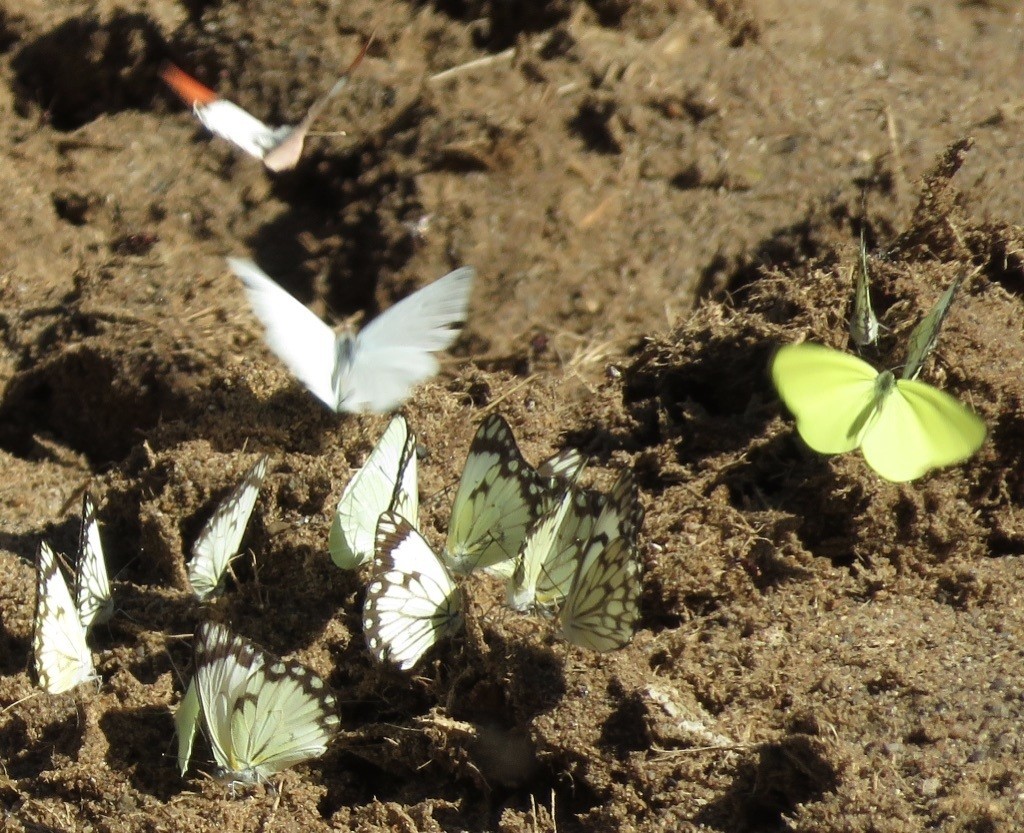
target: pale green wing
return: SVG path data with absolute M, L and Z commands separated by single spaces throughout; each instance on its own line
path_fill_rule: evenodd
M 92 657 L 86 641 L 86 631 L 82 624 L 54 552 L 46 543 L 41 542 L 37 557 L 37 590 L 33 637 L 34 666 L 38 683 L 48 694 L 57 694 L 73 689 L 81 683 L 96 678 Z
M 956 294 L 968 273 L 964 268 L 957 276 L 951 285 L 911 333 L 908 342 L 907 356 L 902 375 L 903 380 L 911 380 L 917 377 L 927 357 L 935 346 L 941 329 Z
M 94 624 L 101 624 L 109 620 L 113 613 L 113 603 L 107 570 L 100 538 L 95 505 L 90 495 L 86 492 L 83 497 L 82 519 L 75 576 L 75 600 L 80 619 L 87 632 Z
M 177 761 L 180 773 L 183 777 L 190 763 L 194 740 L 200 714 L 200 703 L 194 678 L 190 683 L 181 701 L 175 710 L 174 719 L 178 745 Z
M 229 563 L 237 555 L 245 530 L 254 507 L 267 469 L 268 457 L 264 454 L 253 465 L 230 495 L 217 507 L 192 547 L 192 557 L 187 566 L 188 579 L 196 596 L 203 601 L 218 591 Z
M 472 442 L 453 505 L 444 556 L 451 569 L 460 574 L 493 567 L 516 557 L 528 531 L 558 496 L 550 490 L 550 481 L 540 475 L 523 458 L 508 424 L 500 415 L 491 414 L 480 426 Z
M 624 537 L 609 541 L 603 536 L 594 536 L 587 547 L 559 615 L 559 623 L 562 636 L 573 644 L 599 652 L 609 651 L 623 646 L 631 640 L 638 619 L 641 590 L 641 569 L 635 546 Z
M 897 482 L 913 480 L 925 474 L 929 469 L 961 462 L 976 452 L 983 442 L 986 434 L 986 425 L 975 413 L 948 394 L 922 382 L 910 380 L 898 380 L 891 395 L 885 398 L 874 421 L 864 435 L 862 450 L 866 461 L 882 477 Z
M 879 375 L 870 365 L 858 357 L 815 344 L 802 343 L 782 347 L 772 361 L 771 373 L 773 381 L 783 401 L 796 418 L 798 431 L 805 442 L 816 451 L 827 454 L 847 452 L 859 446 L 865 425 L 869 423 L 876 403 L 876 381 Z
M 372 558 L 378 519 L 382 513 L 399 505 L 404 516 L 409 517 L 413 524 L 417 523 L 418 506 L 416 455 L 416 441 L 404 417 L 398 415 L 391 420 L 364 464 L 353 476 L 345 488 L 337 505 L 329 535 L 329 551 L 335 564 L 343 569 L 354 569 Z
M 393 664 L 403 670 L 411 669 L 436 642 L 457 632 L 463 622 L 461 592 L 444 564 L 408 520 L 393 512 L 384 512 L 379 520 L 372 577 L 364 600 L 364 632 L 369 650 L 379 661 Z
M 877 318 L 873 310 L 870 297 L 867 251 L 863 231 L 860 238 L 860 252 L 861 268 L 856 281 L 851 315 L 849 323 L 851 341 L 860 348 L 874 343 L 878 339 L 879 326 Z

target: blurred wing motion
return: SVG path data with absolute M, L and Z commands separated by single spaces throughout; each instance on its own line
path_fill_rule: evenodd
M 594 534 L 582 554 L 579 565 L 558 616 L 562 636 L 572 644 L 600 652 L 609 651 L 624 646 L 631 640 L 638 619 L 641 590 L 641 568 L 634 540 L 626 537 L 618 537 L 610 540 L 606 534 Z
M 218 768 L 218 778 L 230 784 L 250 784 L 267 780 L 271 775 L 306 760 L 322 755 L 339 726 L 335 700 L 323 680 L 303 665 L 274 656 L 220 624 L 204 623 L 197 628 L 194 639 L 194 676 L 174 716 L 178 738 L 178 766 L 183 775 L 189 765 L 196 725 L 203 724 Z
M 508 424 L 501 415 L 491 414 L 481 423 L 471 444 L 453 505 L 445 549 L 445 562 L 457 573 L 467 573 L 479 569 L 512 570 L 512 560 L 519 552 L 528 532 L 561 494 L 552 488 L 551 480 L 542 476 L 525 461 Z
M 923 382 L 906 379 L 896 380 L 889 371 L 879 373 L 860 358 L 821 346 L 807 343 L 784 346 L 772 362 L 772 377 L 781 398 L 796 418 L 798 433 L 813 450 L 826 454 L 844 453 L 860 447 L 869 466 L 888 481 L 903 482 L 919 478 L 930 469 L 960 462 L 971 456 L 981 446 L 986 434 L 985 424 L 976 414 L 951 396 Z
M 849 323 L 851 340 L 857 347 L 864 347 L 872 344 L 877 340 L 879 331 L 879 323 L 873 310 L 870 297 L 867 250 L 862 230 L 860 240 L 860 249 L 861 267 L 855 286 L 852 311 Z
M 468 267 L 458 269 L 412 294 L 380 314 L 355 336 L 345 333 L 337 337 L 327 325 L 248 260 L 231 258 L 228 264 L 244 284 L 255 313 L 265 327 L 267 345 L 285 363 L 298 380 L 331 409 L 341 412 L 389 412 L 406 400 L 414 386 L 436 374 L 439 365 L 434 353 L 450 346 L 457 337 L 468 312 L 469 297 L 475 271 Z
M 357 57 L 326 93 L 314 102 L 304 118 L 295 126 L 270 127 L 237 105 L 224 99 L 173 64 L 166 64 L 161 71 L 161 77 L 187 105 L 191 107 L 202 124 L 214 134 L 231 142 L 248 154 L 262 161 L 269 170 L 276 172 L 293 169 L 301 156 L 305 139 L 314 123 L 326 106 L 346 85 L 349 75 L 362 60 L 370 44 L 369 39 Z
M 204 600 L 218 591 L 229 563 L 236 556 L 267 470 L 268 457 L 263 454 L 247 472 L 240 483 L 216 509 L 192 547 L 192 556 L 187 569 L 189 581 L 195 594 L 199 599 Z
M 378 526 L 372 579 L 369 583 L 364 604 L 364 630 L 369 650 L 379 661 L 393 664 L 402 670 L 411 669 L 436 642 L 457 632 L 462 624 L 462 596 L 446 567 L 415 528 L 403 517 L 392 512 L 381 514 Z
M 908 380 L 916 379 L 926 359 L 935 346 L 941 329 L 956 294 L 968 273 L 963 269 L 929 312 L 912 331 L 908 340 L 908 352 L 901 379 Z
M 83 682 L 96 678 L 92 657 L 86 642 L 86 630 L 81 621 L 53 550 L 44 542 L 40 544 L 37 558 L 37 589 L 33 637 L 34 666 L 38 683 L 48 694 L 57 694 L 71 690 Z
M 363 466 L 353 475 L 342 494 L 335 512 L 329 536 L 329 550 L 334 563 L 343 569 L 353 569 L 372 558 L 379 516 L 389 509 L 405 517 L 414 527 L 418 522 L 418 501 L 416 440 L 404 417 L 397 415 L 392 419 Z
M 83 497 L 82 520 L 75 577 L 75 595 L 76 605 L 82 625 L 87 630 L 96 624 L 101 624 L 109 620 L 113 613 L 113 602 L 107 569 L 100 539 L 95 504 L 87 492 Z

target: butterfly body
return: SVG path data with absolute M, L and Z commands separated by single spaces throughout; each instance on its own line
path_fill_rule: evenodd
M 250 260 L 230 258 L 228 264 L 245 285 L 252 308 L 265 327 L 268 347 L 285 363 L 298 380 L 333 411 L 353 413 L 367 412 L 384 413 L 394 409 L 407 399 L 413 387 L 436 374 L 439 364 L 433 353 L 448 348 L 455 340 L 466 317 L 475 270 L 467 267 L 460 268 L 404 298 L 371 321 L 356 336 L 346 332 L 336 336 L 332 329 L 271 279 Z
M 860 447 L 867 463 L 884 478 L 899 483 L 920 477 L 930 469 L 952 464 L 970 457 L 983 442 L 986 431 L 983 421 L 953 397 L 925 383 L 908 379 L 896 379 L 890 371 L 879 372 L 857 357 L 812 343 L 783 346 L 772 362 L 772 378 L 784 402 L 795 415 L 800 436 L 813 450 L 826 454 L 844 453 Z
M 201 722 L 207 735 L 217 766 L 217 778 L 230 785 L 262 782 L 281 770 L 323 754 L 339 727 L 335 700 L 322 679 L 299 663 L 280 659 L 220 624 L 204 623 L 197 628 L 194 640 L 194 676 L 175 714 L 179 769 L 183 775 L 189 766 L 195 730 Z

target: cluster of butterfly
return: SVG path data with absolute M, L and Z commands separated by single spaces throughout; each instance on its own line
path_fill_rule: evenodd
M 901 483 L 921 477 L 931 469 L 964 461 L 976 452 L 985 440 L 986 426 L 979 416 L 950 395 L 916 379 L 934 346 L 953 300 L 967 273 L 961 273 L 912 332 L 900 379 L 888 370 L 879 372 L 861 358 L 820 345 L 806 343 L 787 345 L 778 351 L 771 365 L 772 380 L 785 404 L 795 414 L 798 433 L 811 449 L 824 454 L 844 453 L 860 448 L 868 465 L 885 479 Z M 849 336 L 858 349 L 872 345 L 878 338 L 879 324 L 871 304 L 866 249 L 861 240 L 861 270 L 856 281 Z
M 375 657 L 407 671 L 440 639 L 453 634 L 462 626 L 462 594 L 454 576 L 484 570 L 507 580 L 509 603 L 514 609 L 556 613 L 560 633 L 573 644 L 603 652 L 622 646 L 631 638 L 639 610 L 640 571 L 635 542 L 642 513 L 632 475 L 624 471 L 607 497 L 577 486 L 585 461 L 575 452 L 554 457 L 535 470 L 524 458 L 505 419 L 492 414 L 480 425 L 471 444 L 453 504 L 446 542 L 441 553 L 436 553 L 418 531 L 416 441 L 403 416 L 394 416 L 366 461 L 345 488 L 337 506 L 329 537 L 329 550 L 335 565 L 350 570 L 372 561 L 363 617 L 367 645 Z

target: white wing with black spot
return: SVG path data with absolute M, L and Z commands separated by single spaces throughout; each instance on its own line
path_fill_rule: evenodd
M 41 542 L 37 557 L 37 589 L 33 635 L 34 668 L 38 682 L 47 693 L 58 694 L 72 689 L 82 683 L 96 678 L 92 656 L 86 641 L 86 630 L 81 621 L 55 554 L 48 544 Z

